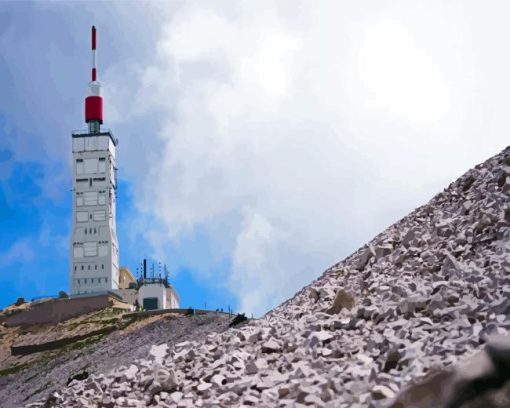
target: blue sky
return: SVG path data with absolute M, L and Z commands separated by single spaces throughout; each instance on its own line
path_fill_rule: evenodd
M 133 269 L 144 256 L 166 262 L 184 306 L 233 308 L 258 315 L 276 306 L 383 229 L 429 199 L 470 168 L 507 146 L 510 55 L 505 41 L 510 32 L 506 19 L 510 6 L 502 0 L 482 5 L 475 1 L 451 2 L 307 1 L 283 0 L 250 2 L 0 2 L 0 308 L 21 296 L 29 298 L 68 290 L 68 240 L 71 217 L 71 130 L 83 128 L 83 102 L 90 74 L 90 28 L 93 23 L 98 28 L 98 69 L 104 92 L 106 126 L 118 137 L 119 193 L 117 221 L 121 263 Z

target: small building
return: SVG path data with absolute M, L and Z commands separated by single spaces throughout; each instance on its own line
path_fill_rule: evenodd
M 119 289 L 126 289 L 130 288 L 131 283 L 136 285 L 136 279 L 127 267 L 121 267 L 120 269 L 119 284 Z
M 134 306 L 136 304 L 138 296 L 138 285 L 136 279 L 127 267 L 121 267 L 119 275 L 119 289 L 115 291 L 118 295 L 122 297 L 123 301 L 130 304 Z
M 143 268 L 143 276 L 136 280 L 127 267 L 121 267 L 119 275 L 119 288 L 115 292 L 121 297 L 123 301 L 135 307 L 140 307 L 146 310 L 169 309 L 179 308 L 179 298 L 174 288 L 170 285 L 165 265 L 165 277 L 147 277 L 147 263 L 144 259 Z
M 179 300 L 176 292 L 172 286 L 168 282 L 167 278 L 143 278 L 138 281 L 138 304 L 146 310 L 167 309 L 179 308 Z

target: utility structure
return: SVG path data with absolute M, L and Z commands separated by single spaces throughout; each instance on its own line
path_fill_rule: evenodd
M 160 272 L 158 277 L 155 276 L 154 267 L 154 263 L 152 266 L 152 277 L 147 277 L 147 262 L 145 258 L 143 261 L 143 276 L 137 280 L 138 290 L 138 304 L 146 310 L 165 309 L 179 308 L 179 298 L 174 288 L 170 284 L 168 278 L 168 273 L 165 265 L 164 269 L 165 273 L 164 277 L 162 277 Z
M 152 267 L 152 276 L 148 276 L 147 261 L 145 258 L 138 269 L 137 279 L 125 268 L 121 268 L 121 281 L 119 289 L 115 292 L 122 297 L 123 301 L 136 307 L 142 307 L 146 310 L 173 309 L 179 308 L 179 297 L 173 286 L 169 282 L 166 264 L 164 267 L 164 277 L 160 272 L 157 278 L 154 273 L 154 267 Z
M 70 271 L 71 295 L 76 295 L 119 289 L 119 253 L 115 217 L 117 180 L 116 175 L 116 147 L 118 142 L 109 129 L 100 129 L 103 122 L 103 102 L 100 83 L 97 79 L 96 58 L 96 28 L 92 26 L 92 73 L 89 85 L 89 94 L 85 99 L 85 120 L 89 128 L 84 131 L 73 131 L 72 136 L 73 170 L 73 218 L 70 242 Z

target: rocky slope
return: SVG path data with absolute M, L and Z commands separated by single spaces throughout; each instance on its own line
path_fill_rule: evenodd
M 398 403 L 396 399 L 402 389 L 432 372 L 446 368 L 476 353 L 492 334 L 507 334 L 510 324 L 507 317 L 510 312 L 510 147 L 501 153 L 469 171 L 430 201 L 390 227 L 352 255 L 335 265 L 289 300 L 259 320 L 221 333 L 213 333 L 178 343 L 156 345 L 142 358 L 108 373 L 73 382 L 48 398 L 46 406 L 157 406 L 200 407 L 252 405 L 259 406 L 375 407 Z M 447 406 L 445 400 L 434 406 Z
M 4 367 L 22 367 L 11 375 L 3 375 L 0 369 L 0 407 L 19 407 L 31 401 L 44 398 L 52 391 L 62 389 L 72 377 L 84 378 L 90 374 L 108 372 L 113 368 L 129 364 L 134 360 L 147 356 L 152 345 L 162 343 L 171 344 L 202 337 L 210 333 L 227 330 L 229 320 L 228 315 L 212 313 L 205 315 L 190 316 L 172 315 L 159 315 L 135 321 L 126 327 L 119 328 L 110 334 L 88 338 L 80 342 L 74 342 L 65 347 L 43 353 L 39 352 L 21 356 L 12 356 L 1 362 Z M 20 332 L 28 332 L 24 335 L 12 338 L 19 329 L 13 327 L 5 337 L 0 339 L 0 346 L 24 342 L 37 336 L 46 341 L 52 335 L 65 336 L 70 330 L 75 334 L 89 329 L 96 330 L 98 327 L 88 327 L 101 319 L 111 321 L 113 316 L 121 316 L 104 311 L 97 313 L 93 313 L 69 320 L 58 325 L 38 328 L 38 333 L 29 333 L 27 327 Z

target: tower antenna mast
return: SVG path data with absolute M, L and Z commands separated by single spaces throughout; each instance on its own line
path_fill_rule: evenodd
M 89 84 L 89 94 L 85 100 L 85 120 L 88 124 L 89 128 L 89 133 L 100 133 L 100 126 L 103 122 L 103 104 L 101 84 L 97 79 L 96 54 L 96 47 L 97 43 L 95 26 L 92 26 L 91 35 L 92 64 L 91 77 L 91 81 Z

